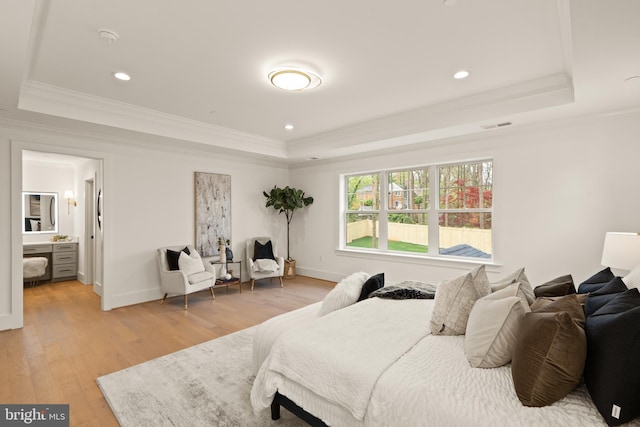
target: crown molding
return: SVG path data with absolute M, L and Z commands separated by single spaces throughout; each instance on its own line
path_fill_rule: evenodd
M 300 159 L 312 157 L 322 158 L 348 155 L 359 151 L 395 147 L 476 133 L 485 132 L 480 123 L 507 116 L 567 104 L 574 103 L 573 82 L 565 72 L 518 84 L 465 97 L 365 122 L 322 134 L 296 140 L 289 142 L 289 159 Z
M 233 147 L 233 149 L 283 159 L 287 157 L 286 143 L 227 128 L 209 124 L 121 102 L 86 94 L 31 80 L 22 82 L 18 105 L 19 109 L 77 120 L 171 138 L 224 148 Z

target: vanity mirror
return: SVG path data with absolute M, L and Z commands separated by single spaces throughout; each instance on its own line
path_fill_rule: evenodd
M 23 233 L 31 234 L 32 233 L 58 233 L 58 194 L 47 192 L 22 192 L 23 204 Z

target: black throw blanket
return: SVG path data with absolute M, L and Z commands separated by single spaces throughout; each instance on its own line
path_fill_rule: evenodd
M 393 285 L 385 286 L 369 294 L 369 298 L 376 297 L 390 299 L 432 299 L 435 297 L 436 287 L 435 285 L 421 282 L 411 281 L 404 281 Z

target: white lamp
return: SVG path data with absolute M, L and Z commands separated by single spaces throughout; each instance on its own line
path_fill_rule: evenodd
M 640 264 L 640 233 L 624 232 L 606 232 L 601 264 L 610 267 L 630 271 Z
M 70 214 L 70 207 L 72 204 L 75 208 L 77 206 L 77 202 L 74 200 L 73 199 L 74 196 L 72 191 L 70 190 L 66 190 L 64 194 L 64 198 L 67 200 L 68 206 L 68 214 Z

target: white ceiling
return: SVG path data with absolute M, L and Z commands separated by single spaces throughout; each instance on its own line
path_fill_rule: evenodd
M 440 0 L 313 2 L 302 0 L 248 1 L 196 0 L 66 0 L 62 1 L 2 0 L 0 18 L 0 118 L 82 129 L 122 132 L 180 140 L 293 161 L 332 157 L 487 131 L 484 127 L 507 121 L 517 126 L 581 115 L 640 108 L 640 78 L 624 81 L 640 72 L 640 0 L 460 0 L 450 8 Z M 271 68 L 283 65 L 306 66 L 322 75 L 321 87 L 304 92 L 288 92 L 272 87 L 266 77 Z M 117 33 L 120 40 L 109 44 L 97 34 L 104 27 Z M 466 68 L 472 74 L 467 80 L 453 80 L 453 72 Z M 111 75 L 124 70 L 133 76 L 130 82 L 116 81 Z M 288 122 L 296 127 L 290 132 L 283 128 Z

